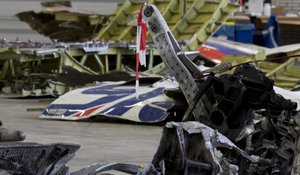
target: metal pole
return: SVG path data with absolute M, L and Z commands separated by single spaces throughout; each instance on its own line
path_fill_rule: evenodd
M 87 56 L 86 52 L 81 59 L 80 62 L 81 65 L 84 65 L 86 61 L 87 57 Z
M 106 73 L 109 72 L 109 66 L 108 55 L 106 53 L 105 58 L 105 69 Z
M 183 17 L 187 10 L 187 0 L 179 0 L 179 7 L 180 5 L 179 9 L 180 9 L 179 13 L 180 17 Z
M 149 61 L 148 70 L 151 70 L 153 68 L 154 60 L 154 51 L 155 50 L 151 49 L 149 51 Z
M 99 65 L 101 70 L 101 74 L 104 74 L 104 66 L 102 62 L 97 54 L 94 54 L 94 56 L 96 60 Z
M 120 49 L 118 49 L 117 52 L 117 59 L 116 66 L 116 70 L 121 70 L 121 58 L 122 58 Z

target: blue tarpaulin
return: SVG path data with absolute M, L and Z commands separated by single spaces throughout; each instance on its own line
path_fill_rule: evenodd
M 271 48 L 278 47 L 278 46 L 280 42 L 280 36 L 279 25 L 278 21 L 277 16 L 273 14 L 269 19 L 264 31 L 263 32 L 263 37 L 265 44 L 266 47 Z

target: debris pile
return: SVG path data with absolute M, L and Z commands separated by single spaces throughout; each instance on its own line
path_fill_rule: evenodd
M 211 81 L 210 86 L 204 90 L 198 102 L 201 108 L 194 108 L 199 115 L 195 116 L 190 115 L 184 123 L 168 123 L 165 128 L 161 142 L 156 154 L 152 162 L 155 168 L 167 174 L 199 174 L 196 172 L 201 172 L 201 174 L 262 174 L 260 175 L 277 173 L 282 174 L 292 174 L 295 158 L 298 154 L 297 145 L 299 135 L 297 130 L 295 129 L 294 116 L 297 104 L 275 93 L 273 89 L 273 81 L 268 78 L 261 72 L 251 65 L 246 65 L 239 66 L 232 75 L 226 74 L 217 77 L 213 75 L 205 81 Z M 189 121 L 194 119 L 194 123 Z
M 145 5 L 143 9 L 143 18 L 146 22 L 150 33 L 159 50 L 166 67 L 174 74 L 189 105 L 183 119 L 184 123 L 173 123 L 167 124 L 158 150 L 152 162 L 156 170 L 164 174 L 262 174 L 292 174 L 295 161 L 298 154 L 297 145 L 299 136 L 295 127 L 294 118 L 296 112 L 297 104 L 275 93 L 273 88 L 274 82 L 266 77 L 264 73 L 249 64 L 242 64 L 236 67 L 233 74 L 219 74 L 226 70 L 211 71 L 208 75 L 200 77 L 194 76 L 204 74 L 191 61 L 179 46 L 159 11 L 154 5 Z
M 79 148 L 81 146 L 74 144 L 57 143 L 51 144 L 42 144 L 27 142 L 18 142 L 25 140 L 26 136 L 24 132 L 9 128 L 0 127 L 0 174 L 17 174 L 36 175 L 57 174 L 61 174 L 63 175 L 68 173 L 68 167 L 65 166 L 66 163 L 74 157 L 75 153 Z

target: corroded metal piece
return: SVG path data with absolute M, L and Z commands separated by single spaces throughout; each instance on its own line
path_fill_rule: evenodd
M 79 145 L 59 143 L 55 144 L 43 144 L 20 142 L 21 143 L 13 142 L 6 143 L 0 143 L 0 158 L 1 156 L 0 165 L 0 169 L 6 171 L 11 174 L 20 174 L 35 175 L 56 174 L 60 174 L 64 175 L 68 173 L 68 168 L 64 165 L 75 155 L 75 151 L 79 150 Z

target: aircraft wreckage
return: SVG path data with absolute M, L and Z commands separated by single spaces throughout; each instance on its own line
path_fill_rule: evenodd
M 153 5 L 145 5 L 142 9 L 143 18 L 148 26 L 150 34 L 158 48 L 162 58 L 168 70 L 172 73 L 179 84 L 187 104 L 186 112 L 181 117 L 181 121 L 166 123 L 160 144 L 153 158 L 152 162 L 145 166 L 117 163 L 95 164 L 74 172 L 69 173 L 65 163 L 73 157 L 79 145 L 61 144 L 39 145 L 40 144 L 16 143 L 1 144 L 0 151 L 1 160 L 0 167 L 11 174 L 66 174 L 77 175 L 98 174 L 112 169 L 131 174 L 204 174 L 222 174 L 226 175 L 231 174 L 252 175 L 299 174 L 299 158 L 298 154 L 299 136 L 299 119 L 297 118 L 296 103 L 286 99 L 274 92 L 274 81 L 270 79 L 261 71 L 249 63 L 241 64 L 222 64 L 206 71 L 200 71 L 197 67 L 181 49 L 158 9 Z M 225 72 L 229 70 L 233 70 L 232 75 Z M 178 100 L 175 95 L 174 101 Z
M 144 2 L 136 1 L 126 0 L 118 6 L 112 15 L 105 21 L 98 21 L 97 27 L 103 26 L 96 33 L 84 32 L 82 33 L 91 35 L 87 39 L 95 39 L 91 41 L 79 42 L 67 43 L 55 41 L 51 43 L 34 42 L 30 40 L 26 42 L 17 41 L 13 42 L 9 42 L 4 39 L 1 41 L 0 56 L 0 76 L 2 92 L 11 92 L 21 94 L 24 96 L 43 96 L 47 95 L 58 96 L 72 89 L 96 82 L 100 82 L 106 80 L 102 78 L 97 79 L 96 76 L 100 75 L 107 76 L 106 74 L 114 70 L 121 71 L 133 69 L 135 53 L 134 51 L 136 31 L 136 22 L 132 19 L 136 19 L 139 7 Z M 208 0 L 202 1 L 197 1 L 191 0 L 183 2 L 178 0 L 166 1 L 153 0 L 151 2 L 157 6 L 168 23 L 173 34 L 183 48 L 190 51 L 200 50 L 200 55 L 197 59 L 216 62 L 213 55 L 212 59 L 204 53 L 212 52 L 214 47 L 222 52 L 214 52 L 214 55 L 224 55 L 224 46 L 223 41 L 215 40 L 206 41 L 238 6 L 227 2 L 229 0 L 215 1 Z M 49 18 L 44 16 L 50 15 L 49 19 L 55 19 L 59 24 L 63 23 L 69 24 L 74 22 L 79 25 L 82 21 L 91 20 L 94 14 L 85 13 L 72 9 L 68 1 L 63 3 L 59 2 L 43 3 L 46 7 L 54 8 L 58 4 L 65 7 L 54 11 L 35 14 L 46 18 L 42 22 Z M 273 69 L 263 69 L 267 72 L 271 71 L 277 74 L 269 77 L 276 79 L 275 84 L 286 89 L 296 89 L 298 84 L 297 77 L 298 67 L 292 66 L 293 64 L 287 64 L 289 74 L 293 75 L 294 79 L 283 77 L 277 75 L 282 73 L 281 69 L 275 69 L 281 65 L 272 63 L 261 64 L 262 69 L 266 65 L 271 66 Z M 161 58 L 154 45 L 149 42 L 147 45 L 147 67 L 143 69 L 146 73 L 155 74 L 163 72 L 165 68 L 164 64 L 161 64 Z M 254 59 L 269 57 L 268 52 L 259 52 L 251 53 Z M 292 55 L 299 51 L 299 47 L 295 47 L 284 54 Z M 245 54 L 245 52 L 238 51 L 233 53 Z M 147 37 L 149 41 L 152 40 L 148 32 Z M 77 77 L 88 81 L 78 81 Z M 127 81 L 130 78 L 122 79 L 114 79 Z M 228 44 L 236 48 L 237 44 Z M 261 50 L 268 50 L 265 48 L 258 48 Z M 247 50 L 258 50 L 251 48 Z M 32 19 L 30 16 L 25 19 Z M 46 26 L 51 25 L 50 21 Z M 92 21 L 83 23 L 92 23 Z M 211 66 L 216 63 L 210 63 Z M 68 76 L 72 78 L 64 78 Z
M 168 121 L 168 117 L 172 119 L 182 113 L 186 107 L 187 103 L 178 85 L 172 76 L 165 77 L 158 81 L 157 77 L 152 78 L 148 76 L 145 81 L 142 77 L 141 88 L 142 96 L 138 99 L 135 98 L 134 91 L 134 81 L 130 80 L 126 82 L 112 83 L 104 83 L 100 85 L 78 89 L 72 91 L 60 97 L 44 109 L 40 117 L 44 119 L 79 120 L 101 117 L 109 117 L 115 119 L 129 120 L 134 122 L 151 123 L 164 121 Z M 200 52 L 186 52 L 191 60 L 210 60 L 211 64 L 219 63 L 222 61 L 242 63 L 249 61 L 257 61 L 256 66 L 264 70 L 270 78 L 275 79 L 275 85 L 289 89 L 293 89 L 297 88 L 300 77 L 295 72 L 299 72 L 299 67 L 293 65 L 299 59 L 294 57 L 287 60 L 282 64 L 271 62 L 273 58 L 277 58 L 279 55 L 290 56 L 299 54 L 299 46 L 295 45 L 286 47 L 286 46 L 273 49 L 268 49 L 251 45 L 248 45 L 215 39 L 210 39 L 203 44 L 199 49 Z M 275 87 L 275 91 L 300 103 L 300 98 L 297 94 Z M 173 96 L 181 97 L 181 100 L 173 100 Z M 164 65 L 159 64 L 160 70 L 165 70 Z M 152 73 L 152 68 L 145 71 Z M 153 62 L 153 58 L 146 61 Z M 189 19 L 194 19 L 191 15 Z M 187 45 L 181 46 L 186 48 Z
M 10 45 L 8 46 L 4 44 L 0 52 L 2 67 L 1 76 L 4 90 L 10 89 L 14 92 L 24 92 L 23 95 L 36 95 L 45 94 L 60 95 L 75 87 L 62 81 L 65 79 L 60 79 L 54 78 L 56 81 L 51 81 L 57 74 L 64 74 L 70 70 L 70 67 L 78 71 L 77 76 L 81 73 L 85 73 L 93 75 L 103 74 L 113 70 L 124 70 L 134 62 L 135 55 L 134 50 L 135 43 L 129 41 L 133 41 L 136 35 L 136 23 L 132 20 L 136 18 L 140 6 L 145 1 L 136 1 L 126 0 L 119 5 L 107 21 L 99 21 L 96 26 L 99 27 L 103 24 L 101 30 L 93 37 L 91 32 L 84 32 L 92 35 L 86 39 L 98 39 L 105 40 L 109 47 L 106 51 L 102 52 L 95 51 L 91 52 L 82 49 L 82 47 L 73 47 L 74 43 L 52 43 L 52 48 L 42 47 L 28 47 L 24 53 L 25 48 L 20 49 Z M 218 2 L 208 0 L 201 2 L 192 0 L 184 2 L 178 1 L 159 1 L 153 0 L 153 3 L 157 5 L 169 22 L 169 25 L 173 26 L 173 31 L 177 31 L 175 36 L 181 40 L 189 41 L 188 48 L 195 51 L 200 44 L 218 28 L 237 7 L 226 0 Z M 57 3 L 61 6 L 67 6 L 64 10 L 58 11 L 45 12 L 41 14 L 36 14 L 32 17 L 24 16 L 23 17 L 30 20 L 39 18 L 35 16 L 45 17 L 44 21 L 55 18 L 57 23 L 71 24 L 74 22 L 78 24 L 83 21 L 90 19 L 94 14 L 81 13 L 69 7 L 70 3 Z M 148 66 L 144 70 L 151 73 L 155 73 L 159 72 L 164 68 L 163 64 L 159 64 L 161 60 L 154 46 L 149 45 L 147 55 Z M 183 24 L 185 20 L 191 21 L 195 21 L 192 32 L 189 25 Z M 52 49 L 59 47 L 60 44 L 66 47 L 58 52 Z M 23 68 L 19 65 L 26 65 L 26 72 L 15 71 Z M 200 39 L 192 38 L 196 32 Z M 208 22 L 211 17 L 215 18 L 213 22 Z M 51 80 L 44 78 L 47 73 Z M 24 45 L 31 45 L 35 42 L 30 42 Z M 69 66 L 68 70 L 64 70 L 65 66 Z M 222 9 L 222 14 L 216 13 Z M 187 30 L 190 32 L 178 32 Z M 48 18 L 47 15 L 53 16 Z
M 65 1 L 57 1 L 41 2 L 43 9 L 41 12 L 29 11 L 23 12 L 16 14 L 20 21 L 28 23 L 31 28 L 36 31 L 47 36 L 51 39 L 58 39 L 59 41 L 70 42 L 84 41 L 85 40 L 92 39 L 91 35 L 100 30 L 102 26 L 108 19 L 109 15 L 102 15 L 92 12 L 85 10 L 81 10 L 72 8 L 71 1 L 67 0 Z

